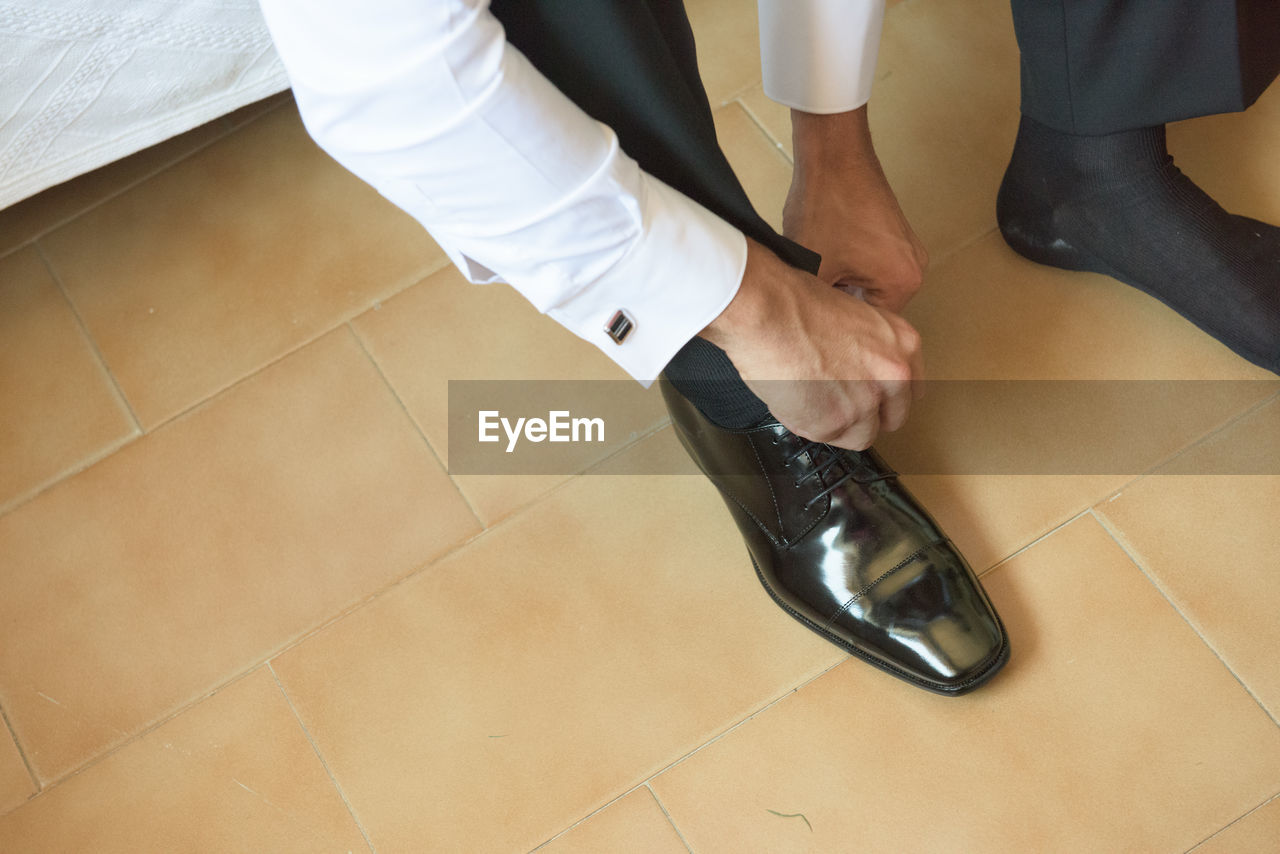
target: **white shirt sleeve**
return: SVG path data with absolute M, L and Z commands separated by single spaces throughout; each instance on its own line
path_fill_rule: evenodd
M 885 0 L 758 0 L 764 92 L 769 98 L 792 108 L 816 114 L 831 114 L 855 109 L 867 103 L 870 97 L 885 9 Z
M 651 382 L 680 347 L 716 318 L 737 292 L 746 263 L 746 239 L 736 228 L 642 170 L 620 148 L 612 130 L 588 117 L 511 46 L 483 0 L 260 0 L 266 21 L 290 77 L 304 123 L 317 143 L 337 160 L 423 224 L 472 282 L 506 280 L 542 311 L 605 352 L 638 381 Z M 631 316 L 635 327 L 620 345 L 604 327 L 620 308 Z

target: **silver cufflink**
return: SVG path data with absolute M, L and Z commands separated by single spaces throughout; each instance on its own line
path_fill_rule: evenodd
M 612 316 L 604 328 L 609 337 L 618 344 L 622 344 L 636 326 L 635 321 L 625 309 L 619 309 Z

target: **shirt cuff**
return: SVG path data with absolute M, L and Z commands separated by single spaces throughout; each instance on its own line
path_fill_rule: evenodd
M 758 0 L 764 93 L 771 99 L 791 108 L 815 114 L 830 114 L 849 111 L 863 106 L 870 98 L 885 8 L 883 0 Z
M 746 266 L 747 250 L 745 235 L 720 218 L 655 177 L 642 172 L 640 210 L 644 211 L 640 237 L 623 257 L 604 274 L 545 312 L 577 335 L 593 343 L 635 379 L 649 387 L 677 351 L 720 315 L 738 292 Z M 607 326 L 618 311 L 624 312 L 634 325 L 620 343 L 610 336 Z

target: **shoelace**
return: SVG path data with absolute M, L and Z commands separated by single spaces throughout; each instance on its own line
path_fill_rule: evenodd
M 796 436 L 803 444 L 786 458 L 785 463 L 790 464 L 806 453 L 812 452 L 815 466 L 812 470 L 794 482 L 795 487 L 799 487 L 807 481 L 825 474 L 834 467 L 845 465 L 841 452 L 828 445 Z M 803 506 L 806 511 L 816 502 L 829 495 L 840 486 L 855 476 L 854 468 L 845 466 L 845 470 L 830 484 L 810 498 Z M 817 462 L 819 455 L 824 450 L 827 458 L 821 463 Z

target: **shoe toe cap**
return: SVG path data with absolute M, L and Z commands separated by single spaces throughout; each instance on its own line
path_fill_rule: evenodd
M 829 625 L 834 631 L 859 637 L 861 648 L 879 659 L 882 665 L 933 691 L 948 694 L 961 694 L 989 679 L 1008 657 L 1008 641 L 998 616 L 960 554 L 946 542 L 923 549 L 911 563 L 885 576 L 842 610 Z

